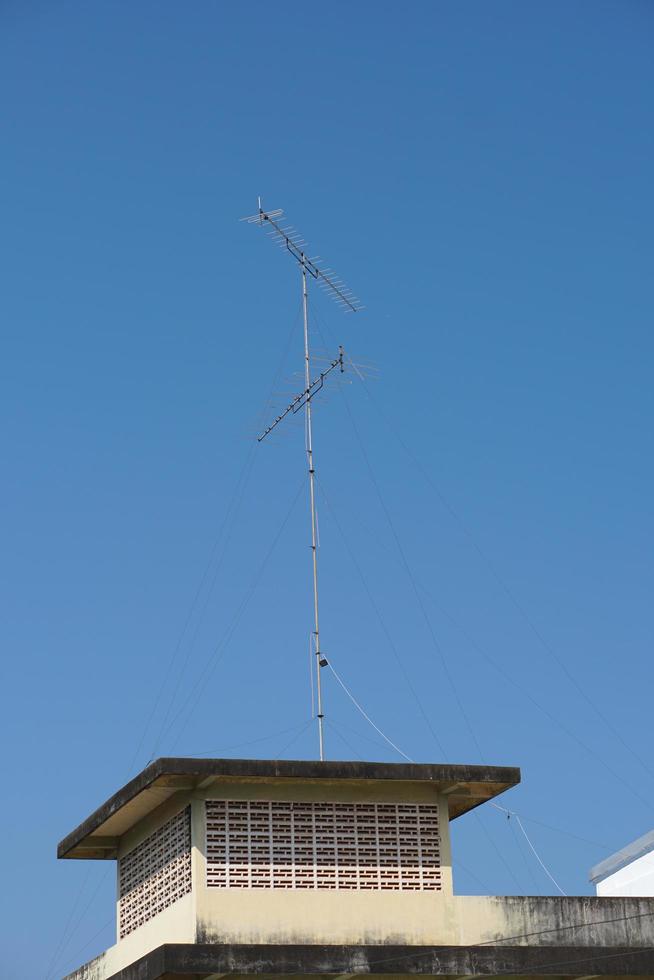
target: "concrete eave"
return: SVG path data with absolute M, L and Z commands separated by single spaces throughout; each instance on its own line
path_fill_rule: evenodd
M 341 977 L 403 975 L 465 977 L 493 976 L 544 977 L 654 976 L 654 951 L 653 947 L 555 946 L 439 946 L 371 945 L 341 946 L 167 944 L 159 947 L 106 980 L 176 980 L 187 977 L 202 980 L 232 976 L 332 976 Z M 85 967 L 69 976 L 68 980 L 81 980 L 88 975 Z
M 271 782 L 282 780 L 343 782 L 365 784 L 390 780 L 407 783 L 430 782 L 448 796 L 450 819 L 455 818 L 520 783 L 520 770 L 515 767 L 434 764 L 257 760 L 161 758 L 153 762 L 105 802 L 59 843 L 56 855 L 60 858 L 112 859 L 116 857 L 120 837 L 151 812 L 176 793 L 195 790 L 216 780 Z

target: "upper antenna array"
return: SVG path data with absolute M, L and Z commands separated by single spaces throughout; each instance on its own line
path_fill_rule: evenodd
M 294 227 L 289 225 L 283 227 L 280 222 L 287 220 L 282 217 L 284 213 L 282 208 L 266 212 L 262 207 L 259 199 L 259 209 L 257 214 L 240 219 L 267 228 L 269 236 L 281 247 L 285 248 L 317 283 L 320 287 L 327 291 L 335 301 L 347 312 L 358 312 L 364 308 L 359 300 L 332 269 L 324 267 L 321 258 L 317 255 L 310 257 L 305 252 L 306 243 Z

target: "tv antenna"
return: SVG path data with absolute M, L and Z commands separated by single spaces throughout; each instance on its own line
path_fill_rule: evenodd
M 317 542 L 318 538 L 315 497 L 315 473 L 312 426 L 312 399 L 323 387 L 325 379 L 332 371 L 339 369 L 343 373 L 345 363 L 343 347 L 339 347 L 337 355 L 317 377 L 311 379 L 311 369 L 307 280 L 312 279 L 346 312 L 358 312 L 363 308 L 359 300 L 331 268 L 325 268 L 320 256 L 308 256 L 305 250 L 306 244 L 295 228 L 285 224 L 282 209 L 265 211 L 258 197 L 258 213 L 240 220 L 263 227 L 277 245 L 288 252 L 298 262 L 301 278 L 304 336 L 304 375 L 305 387 L 258 437 L 259 443 L 289 415 L 295 414 L 304 408 L 305 414 L 306 450 L 308 466 L 311 525 L 311 540 L 314 620 L 313 645 L 315 660 L 319 754 L 320 761 L 324 761 L 324 711 L 321 678 L 321 669 L 329 664 L 321 651 L 319 619 Z

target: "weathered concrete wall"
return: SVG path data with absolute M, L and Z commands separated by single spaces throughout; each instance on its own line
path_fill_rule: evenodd
M 319 893 L 317 902 L 310 904 L 302 893 L 290 892 L 275 896 L 274 902 L 265 901 L 270 897 L 260 892 L 230 892 L 199 895 L 197 930 L 197 941 L 202 943 L 337 944 L 451 945 L 470 946 L 481 944 L 605 946 L 654 946 L 654 900 L 586 897 L 471 897 L 416 893 Z
M 274 935 L 269 921 L 261 930 L 266 940 L 247 938 L 256 934 L 256 903 L 262 894 L 230 892 L 229 900 L 204 909 L 204 919 L 198 919 L 196 932 L 188 932 L 193 915 L 190 895 L 71 976 L 69 980 L 105 980 L 146 953 L 167 943 L 208 944 L 242 947 L 257 943 L 275 947 L 296 945 L 345 947 L 382 946 L 388 949 L 402 947 L 476 948 L 480 951 L 491 948 L 542 947 L 580 950 L 600 948 L 629 949 L 654 949 L 654 899 L 578 897 L 466 897 L 432 896 L 431 919 L 424 917 L 422 905 L 410 901 L 420 894 L 367 893 L 349 896 L 326 892 L 320 919 L 314 918 L 315 907 L 307 907 L 304 894 L 291 893 L 279 916 L 279 930 Z M 366 904 L 365 914 L 357 913 L 355 902 L 338 909 L 344 896 Z M 387 900 L 399 897 L 403 906 L 398 922 L 393 920 L 394 903 Z M 373 907 L 379 914 L 379 927 L 374 927 Z M 418 925 L 411 921 L 412 912 L 417 914 Z M 239 903 L 249 901 L 247 910 Z
M 483 897 L 457 896 L 453 899 L 455 920 L 458 924 L 458 944 L 465 945 L 511 941 L 511 945 L 582 946 L 654 946 L 654 899 L 579 897 Z

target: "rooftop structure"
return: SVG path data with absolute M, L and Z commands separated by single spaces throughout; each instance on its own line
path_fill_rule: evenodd
M 589 875 L 589 880 L 596 885 L 597 894 L 604 896 L 654 896 L 654 831 L 650 831 L 593 867 Z
M 58 857 L 117 860 L 117 944 L 70 975 L 71 980 L 215 980 L 231 975 L 296 975 L 417 974 L 460 977 L 484 975 L 537 976 L 654 975 L 654 900 L 621 898 L 511 898 L 456 896 L 453 890 L 449 822 L 519 783 L 519 769 L 508 767 L 371 763 L 166 758 L 155 761 L 98 808 L 59 844 Z

